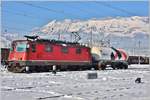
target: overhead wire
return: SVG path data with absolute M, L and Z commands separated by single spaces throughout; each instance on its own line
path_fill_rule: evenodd
M 31 3 L 23 2 L 18 2 L 21 3 L 25 5 L 32 6 L 32 7 L 41 9 L 52 12 L 61 14 L 65 16 L 68 15 L 72 15 L 78 18 L 81 18 L 77 15 L 69 12 L 66 12 L 62 10 L 57 10 L 45 7 L 37 5 Z
M 50 12 L 58 13 L 62 14 L 66 16 L 66 14 L 70 14 L 72 13 L 67 13 L 63 11 L 57 10 L 52 9 L 40 6 L 29 3 L 25 2 L 15 2 L 18 3 L 22 3 L 22 4 L 34 7 L 39 8 L 43 10 L 52 11 Z M 8 13 L 21 16 L 30 18 L 38 20 L 36 19 L 40 20 L 38 19 L 44 19 L 42 18 L 38 18 L 34 16 L 28 14 L 17 12 L 13 12 L 9 10 L 4 10 L 5 13 Z M 87 10 L 83 10 L 79 8 L 79 9 L 83 11 L 90 12 Z M 75 16 L 77 15 L 73 14 L 71 15 L 75 15 Z
M 8 26 L 5 25 L 1 27 L 4 27 L 4 30 L 7 30 L 7 28 L 18 31 L 18 30 L 26 32 L 30 32 L 32 31 L 28 31 L 25 29 L 13 27 Z
M 6 26 L 3 27 L 7 28 L 8 31 L 8 28 L 12 30 L 20 30 L 26 32 L 26 30 L 18 28 L 17 28 Z M 27 23 L 29 24 L 22 23 L 18 23 L 24 26 L 28 26 L 32 24 Z M 14 12 L 13 14 L 15 14 Z M 31 32 L 30 30 L 29 32 Z M 17 15 L 17 14 L 16 13 L 16 15 Z M 20 15 L 20 14 L 19 13 L 19 15 Z M 15 23 L 16 23 L 16 22 L 15 21 Z
M 39 8 L 43 10 L 45 10 L 53 12 L 62 14 L 67 15 L 65 14 L 69 14 L 71 13 L 67 13 L 63 11 L 55 10 L 44 7 L 38 6 L 39 5 L 34 5 L 30 3 L 24 2 L 15 2 L 18 3 L 22 3 L 22 4 L 34 7 Z M 4 13 L 7 13 L 16 15 L 30 18 L 37 20 L 42 19 L 46 19 L 44 18 L 38 18 L 34 16 L 33 17 L 30 13 L 30 15 L 28 14 L 17 12 L 13 12 L 9 10 L 3 10 Z M 15 28 L 16 30 L 16 28 L 8 27 L 6 28 L 10 28 L 14 30 Z M 24 23 L 23 25 L 25 25 Z M 20 30 L 21 29 L 19 29 L 19 30 Z M 18 29 L 18 28 L 17 28 L 17 29 Z
M 4 13 L 8 13 L 16 15 L 22 16 L 34 19 L 37 20 L 42 19 L 44 18 L 38 18 L 34 16 L 23 13 L 18 12 L 14 12 L 7 10 L 3 10 L 2 14 L 4 11 Z
M 20 2 L 18 3 L 22 3 L 22 4 L 30 6 L 41 9 L 46 10 L 51 12 L 58 13 L 62 14 L 66 16 L 66 14 L 70 14 L 71 13 L 67 13 L 65 12 L 60 10 L 56 10 L 45 7 L 44 7 L 30 3 L 24 2 Z M 133 13 L 129 12 L 125 10 L 111 5 L 105 2 L 101 2 L 95 1 L 94 3 L 102 5 L 110 8 L 121 12 L 125 13 L 129 15 L 136 15 Z M 34 19 L 39 19 L 37 20 L 42 19 L 44 18 L 38 18 L 34 16 L 23 13 L 17 12 L 13 12 L 6 10 L 4 11 L 7 13 L 9 13 L 22 16 Z M 84 12 L 87 12 L 89 14 L 94 13 L 96 12 L 94 12 L 84 9 L 77 7 L 78 9 Z M 95 13 L 97 14 L 99 14 L 99 13 Z M 73 15 L 77 16 L 74 14 L 73 14 Z
M 95 11 L 91 11 L 88 9 L 84 9 L 77 6 L 72 6 L 71 4 L 71 8 L 74 8 L 83 12 L 85 12 L 90 15 L 93 13 L 94 14 L 98 15 L 99 16 L 100 15 L 101 17 L 100 13 L 94 12 Z M 67 6 L 68 6 L 68 5 L 67 4 Z M 70 6 L 70 5 L 69 4 L 69 6 Z
M 20 22 L 22 21 L 17 22 L 19 21 L 15 21 L 15 23 L 20 24 L 24 26 L 33 26 L 37 24 L 27 23 L 29 22 L 25 23 Z M 8 21 L 8 23 L 13 22 L 14 22 L 14 20 L 12 21 L 12 19 L 4 19 L 7 21 L 4 21 L 6 25 L 7 23 Z M 3 19 L 3 18 L 2 17 L 2 19 Z M 2 21 L 2 23 L 3 23 L 3 22 Z
M 36 21 L 39 20 L 40 18 L 38 18 L 34 16 L 28 15 L 28 14 L 20 13 L 20 12 L 13 12 L 8 10 L 3 10 L 2 13 L 9 13 L 9 14 L 18 15 L 18 16 L 28 17 L 28 18 L 35 19 L 36 18 Z M 12 28 L 12 27 L 5 26 L 10 29 L 17 30 L 18 28 Z M 28 24 L 23 23 L 23 24 L 21 23 L 22 25 L 29 26 L 29 25 L 33 25 L 33 24 L 29 24 L 29 23 Z M 22 29 L 19 29 L 19 30 L 22 30 Z M 24 29 L 23 31 L 25 31 Z M 30 32 L 32 32 L 31 30 Z M 15 22 L 16 23 L 16 22 Z M 20 24 L 20 23 L 19 23 Z
M 138 15 L 132 12 L 130 12 L 126 10 L 119 7 L 116 7 L 109 4 L 103 1 L 102 2 L 96 1 L 94 1 L 94 3 L 105 6 L 106 7 L 119 11 L 125 13 L 129 15 L 135 16 Z

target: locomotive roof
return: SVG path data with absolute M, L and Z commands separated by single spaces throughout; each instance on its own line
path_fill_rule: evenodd
M 83 46 L 84 47 L 86 45 L 80 45 L 80 43 L 76 42 L 72 42 L 64 41 L 56 40 L 42 39 L 38 39 L 34 40 L 16 40 L 12 42 L 19 42 L 28 41 L 42 43 L 46 43 L 59 44 L 63 44 L 70 45 Z
M 55 40 L 41 39 L 37 39 L 36 42 L 41 43 L 45 42 L 46 43 L 58 44 L 62 45 L 61 44 L 71 45 L 69 46 L 73 45 L 72 46 L 74 45 L 75 46 L 80 46 L 85 47 L 85 45 L 81 45 L 80 43 L 76 42 L 71 42 L 65 41 Z
M 56 40 L 42 39 L 38 39 L 34 40 L 15 40 L 12 42 L 21 42 L 28 41 L 41 42 L 41 43 L 46 42 L 51 43 L 64 44 L 80 44 L 77 42 L 72 42 L 64 41 Z
M 88 46 L 80 44 L 81 43 L 75 42 L 71 42 L 65 41 L 55 40 L 41 39 L 37 39 L 36 42 L 37 42 L 41 43 L 39 42 L 43 43 L 43 42 L 55 44 L 62 45 L 64 44 L 68 46 L 76 46 L 90 48 Z
M 70 42 L 57 40 L 53 40 L 43 39 L 37 39 L 36 42 L 46 42 L 51 43 L 62 44 L 66 44 L 79 45 L 79 43 L 77 42 Z

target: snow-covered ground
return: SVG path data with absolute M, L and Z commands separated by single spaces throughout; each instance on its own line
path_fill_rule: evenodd
M 0 74 L 1 76 L 1 100 L 150 100 L 150 66 L 148 65 L 131 65 L 129 69 L 125 70 L 115 70 L 93 71 L 77 71 L 59 72 L 55 75 L 49 72 L 45 73 L 32 73 L 28 74 L 24 73 L 11 73 L 4 70 L 1 70 Z M 87 74 L 92 72 L 96 72 L 98 74 L 98 78 L 96 79 L 87 79 Z M 142 83 L 135 83 L 135 79 L 138 77 L 142 78 Z

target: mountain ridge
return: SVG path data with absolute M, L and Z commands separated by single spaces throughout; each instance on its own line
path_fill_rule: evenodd
M 150 23 L 149 22 L 149 17 L 145 16 L 143 17 L 138 16 L 134 16 L 130 17 L 121 17 L 111 18 L 97 19 L 81 20 L 77 20 L 65 19 L 61 21 L 53 20 L 47 23 L 47 24 L 40 28 L 37 28 L 27 35 L 38 35 L 41 37 L 45 37 L 49 39 L 57 39 L 59 38 L 59 34 L 61 34 L 61 40 L 70 41 L 71 41 L 70 33 L 73 32 L 78 32 L 81 37 L 81 38 L 80 42 L 87 43 L 90 41 L 91 33 L 93 34 L 93 42 L 98 42 L 105 39 L 110 41 L 111 46 L 115 46 L 117 48 L 125 48 L 126 50 L 130 49 L 129 52 L 130 52 L 134 51 L 132 50 L 138 48 L 138 42 L 141 41 L 141 49 L 144 48 L 145 48 L 146 51 L 149 47 L 149 35 L 150 37 L 149 27 Z M 10 42 L 18 37 L 18 34 L 16 33 L 2 33 L 1 36 L 1 47 L 8 47 L 10 46 Z M 148 50 L 147 55 L 149 52 Z
M 60 21 L 54 20 L 45 25 L 38 30 L 40 32 L 51 34 L 55 34 L 60 32 L 61 33 L 68 33 L 76 31 L 76 32 L 83 33 L 87 33 L 87 34 L 91 32 L 91 29 L 93 34 L 97 34 L 104 33 L 104 35 L 107 34 L 112 34 L 116 36 L 127 36 L 132 37 L 136 35 L 134 34 L 141 32 L 139 33 L 148 34 L 149 21 L 149 17 L 144 17 L 134 16 L 132 17 L 121 17 L 105 19 L 98 19 L 80 20 L 76 20 L 66 19 L 62 21 Z M 35 32 L 37 32 L 36 30 Z

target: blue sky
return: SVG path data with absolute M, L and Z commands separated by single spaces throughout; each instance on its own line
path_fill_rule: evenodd
M 33 28 L 40 27 L 44 25 L 53 20 L 75 19 L 86 20 L 94 18 L 100 19 L 98 18 L 115 17 L 120 16 L 124 17 L 131 16 L 148 16 L 148 1 L 119 1 L 95 2 L 83 2 L 79 1 L 69 2 L 47 1 L 41 2 L 43 1 L 29 2 L 9 1 L 3 1 L 2 4 L 2 32 L 8 32 L 27 33 L 33 29 Z

